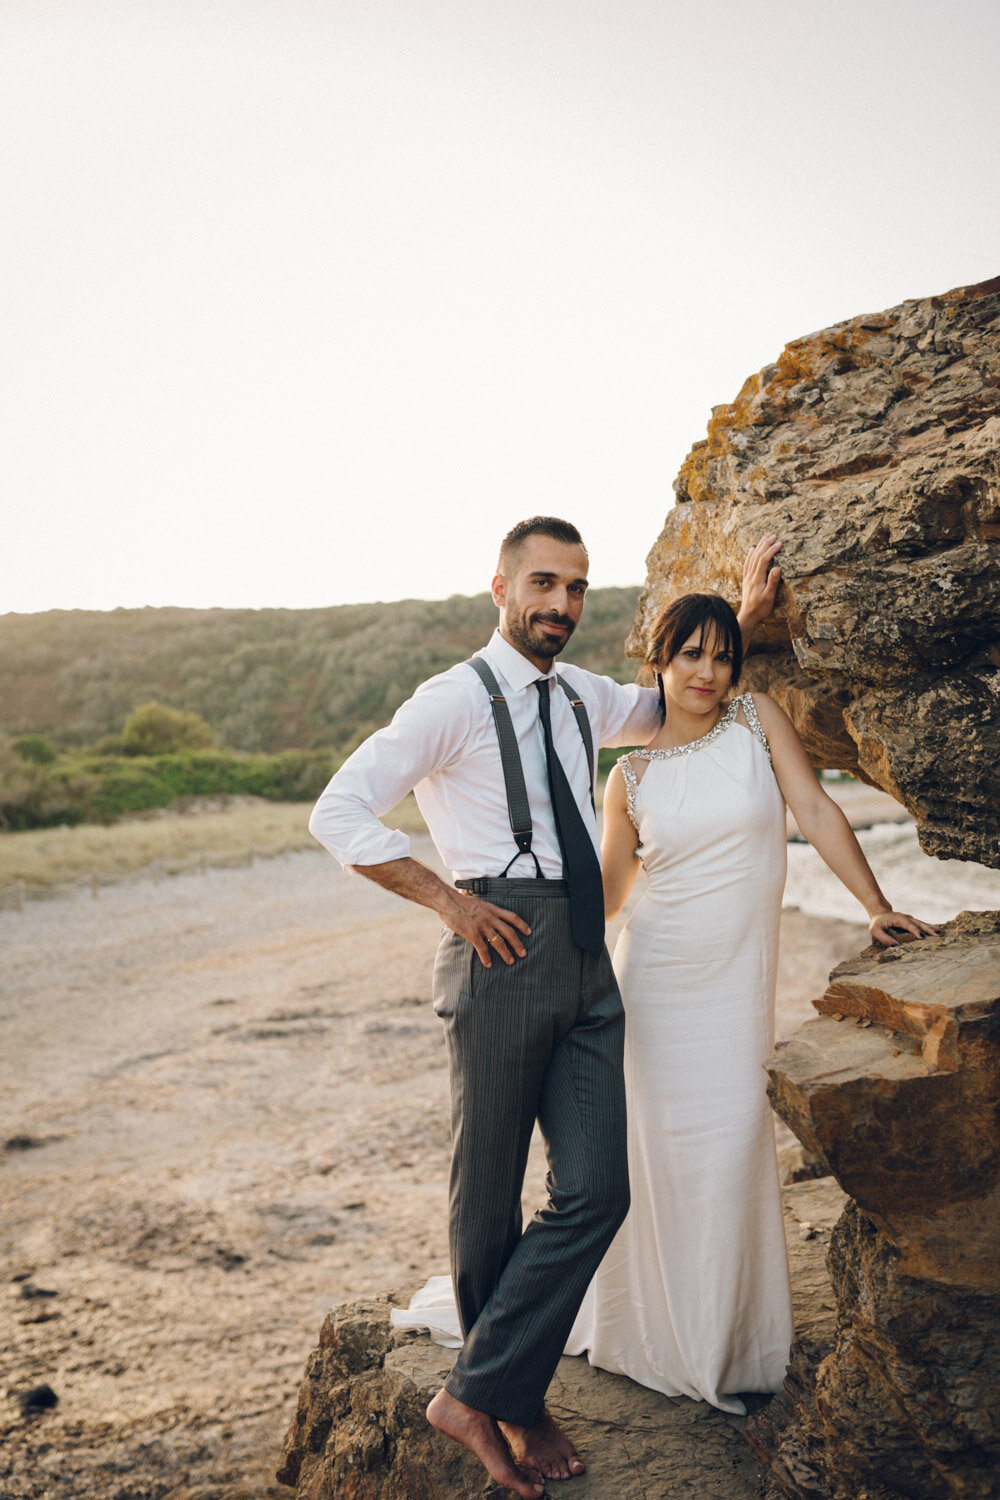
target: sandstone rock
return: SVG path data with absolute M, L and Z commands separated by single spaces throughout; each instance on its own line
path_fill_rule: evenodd
M 996 1116 L 1000 1089 L 1000 926 L 993 914 L 965 915 L 945 928 L 941 937 L 868 954 L 835 969 L 826 994 L 814 1004 L 821 1013 L 778 1050 L 769 1068 L 771 1101 L 779 1114 L 898 1249 L 906 1275 L 1000 1292 L 1000 1125 Z
M 815 1335 L 797 1347 L 784 1390 L 751 1425 L 751 1444 L 772 1465 L 772 1495 L 842 1500 L 935 1500 L 939 1497 L 995 1497 L 1000 1466 L 1000 1147 L 1000 913 L 963 913 L 936 939 L 865 955 L 838 967 L 817 1007 L 822 1014 L 778 1049 L 768 1066 L 772 1104 L 805 1144 L 828 1165 L 852 1198 L 831 1237 L 830 1267 L 837 1306 L 837 1335 L 831 1351 Z
M 894 796 L 915 815 L 923 848 L 934 854 L 1000 866 L 1000 278 L 849 321 L 791 343 L 775 362 L 747 381 L 733 403 L 715 408 L 706 440 L 695 445 L 674 485 L 678 501 L 647 561 L 647 581 L 628 651 L 641 658 L 646 629 L 663 603 L 684 590 L 711 588 L 737 600 L 743 554 L 760 535 L 773 530 L 783 538 L 783 586 L 774 619 L 759 630 L 747 668 L 747 685 L 772 692 L 790 714 L 817 766 L 845 769 Z
M 934 1500 L 940 1496 L 995 1496 L 1000 1475 L 1000 1417 L 996 1397 L 1000 1384 L 1000 1297 L 904 1276 L 901 1257 L 865 1214 L 851 1203 L 834 1231 L 830 1254 L 832 1274 L 848 1316 L 843 1319 L 834 1351 L 819 1367 L 815 1400 L 841 1493 L 854 1497 L 874 1472 L 888 1494 L 912 1500 Z
M 309 1358 L 295 1422 L 289 1434 L 279 1481 L 294 1488 L 297 1500 L 455 1500 L 501 1494 L 470 1455 L 427 1427 L 425 1405 L 447 1377 L 454 1355 L 420 1335 L 395 1331 L 389 1322 L 390 1296 L 335 1309 L 324 1322 L 319 1347 Z M 686 1399 L 671 1400 L 590 1366 L 583 1358 L 562 1359 L 548 1397 L 551 1409 L 572 1433 L 588 1464 L 588 1475 L 572 1481 L 572 1495 L 582 1500 L 646 1500 L 696 1496 L 703 1500 L 749 1500 L 762 1494 L 762 1473 L 743 1437 L 745 1420 Z M 824 1259 L 826 1242 L 846 1199 L 830 1178 L 785 1189 L 784 1200 L 796 1323 L 810 1344 L 829 1348 L 834 1334 L 833 1300 Z M 797 1236 L 804 1219 L 817 1226 L 817 1238 L 804 1243 Z

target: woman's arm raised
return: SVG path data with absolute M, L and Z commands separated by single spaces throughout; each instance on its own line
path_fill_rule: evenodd
M 617 764 L 611 772 L 606 785 L 603 806 L 602 865 L 606 917 L 610 920 L 621 911 L 633 887 L 639 863 L 636 854 L 639 840 L 636 830 L 629 817 L 625 781 L 621 768 Z
M 793 724 L 781 708 L 766 695 L 755 693 L 752 697 L 770 746 L 776 780 L 803 836 L 813 845 L 832 871 L 868 913 L 870 934 L 883 946 L 898 945 L 888 929 L 901 928 L 918 937 L 937 934 L 935 928 L 911 916 L 894 910 L 880 889 L 846 816 L 820 785 Z

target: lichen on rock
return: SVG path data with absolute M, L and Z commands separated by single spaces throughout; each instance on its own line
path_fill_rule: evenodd
M 774 617 L 758 631 L 747 667 L 747 685 L 771 692 L 791 715 L 816 766 L 844 769 L 893 795 L 913 812 L 926 851 L 1000 867 L 1000 282 L 999 278 L 837 325 L 789 344 L 778 360 L 747 380 L 734 402 L 714 408 L 707 435 L 689 454 L 674 485 L 678 500 L 647 560 L 647 581 L 628 652 L 641 658 L 648 626 L 664 602 L 688 589 L 717 589 L 736 601 L 745 550 L 764 533 L 779 533 L 784 583 Z

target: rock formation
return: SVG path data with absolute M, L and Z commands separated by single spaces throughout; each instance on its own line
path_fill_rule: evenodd
M 1000 867 L 1000 283 L 999 279 L 851 321 L 796 341 L 711 417 L 707 439 L 693 448 L 675 484 L 678 501 L 648 559 L 648 578 L 628 650 L 641 658 L 650 621 L 667 600 L 686 589 L 717 589 L 736 600 L 744 551 L 764 533 L 780 534 L 784 583 L 774 618 L 759 631 L 747 668 L 747 684 L 769 690 L 790 713 L 816 765 L 845 769 L 892 794 L 914 814 L 925 850 Z M 770 1066 L 772 1102 L 809 1155 L 832 1173 L 851 1197 L 831 1239 L 830 1266 L 837 1305 L 837 1336 L 826 1349 L 806 1334 L 798 1339 L 783 1392 L 749 1424 L 751 1443 L 771 1468 L 771 1495 L 813 1500 L 919 1500 L 1000 1494 L 1000 1114 L 1000 917 L 965 914 L 938 939 L 867 956 L 836 969 L 814 1019 L 777 1052 Z
M 777 360 L 747 381 L 733 403 L 714 408 L 706 440 L 695 445 L 674 484 L 678 501 L 648 559 L 648 581 L 628 650 L 641 658 L 645 631 L 661 604 L 687 589 L 717 589 L 736 600 L 744 552 L 760 535 L 773 531 L 783 537 L 783 587 L 775 617 L 758 633 L 747 684 L 772 691 L 794 720 L 816 765 L 846 770 L 892 794 L 915 814 L 923 847 L 932 854 L 1000 866 L 1000 283 L 999 279 L 851 320 L 789 344 Z
M 663 603 L 684 589 L 718 589 L 736 600 L 744 551 L 766 531 L 784 538 L 782 595 L 747 664 L 748 685 L 769 689 L 792 716 L 816 765 L 845 769 L 890 793 L 915 815 L 925 850 L 1000 865 L 1000 279 L 829 328 L 792 344 L 711 418 L 707 440 L 693 448 L 676 483 L 678 502 L 653 550 L 629 654 L 642 658 L 647 627 Z M 767 1466 L 772 1500 L 983 1500 L 1000 1492 L 1000 914 L 962 915 L 938 939 L 864 956 L 837 969 L 813 1019 L 777 1052 L 769 1067 L 771 1100 L 806 1150 L 789 1174 L 825 1168 L 832 1176 L 785 1187 L 797 1336 L 784 1389 L 749 1421 L 750 1446 Z M 473 1458 L 427 1429 L 423 1411 L 452 1359 L 425 1338 L 393 1331 L 388 1297 L 332 1312 L 309 1363 L 279 1479 L 304 1500 L 431 1500 L 496 1493 Z M 555 1414 L 573 1428 L 591 1468 L 568 1487 L 576 1497 L 710 1495 L 736 1500 L 760 1493 L 760 1478 L 736 1420 L 696 1402 L 671 1401 L 575 1360 L 562 1360 L 550 1397 Z M 836 1211 L 826 1270 L 820 1252 Z
M 472 1456 L 428 1427 L 424 1409 L 447 1375 L 455 1356 L 423 1336 L 394 1330 L 389 1320 L 391 1296 L 334 1309 L 324 1322 L 318 1347 L 309 1359 L 278 1480 L 294 1489 L 297 1500 L 471 1500 L 500 1494 Z M 761 1470 L 743 1436 L 745 1420 L 685 1399 L 671 1400 L 590 1366 L 583 1357 L 562 1359 L 549 1394 L 550 1407 L 573 1435 L 588 1464 L 588 1474 L 563 1487 L 576 1500 L 645 1500 L 663 1496 L 716 1496 L 723 1500 L 757 1500 L 761 1491 Z M 788 1186 L 783 1193 L 796 1323 L 808 1349 L 828 1348 L 834 1334 L 829 1276 L 824 1261 L 830 1231 L 846 1200 L 830 1177 Z
M 820 1351 L 814 1342 L 796 1352 L 784 1390 L 751 1425 L 751 1442 L 773 1468 L 773 1494 L 803 1500 L 939 1500 L 943 1497 L 986 1497 L 1000 1494 L 1000 1002 L 1000 913 L 961 914 L 939 938 L 867 955 L 836 968 L 826 993 L 815 1005 L 821 1013 L 778 1050 L 768 1066 L 772 1104 L 806 1146 L 830 1168 L 851 1198 L 833 1233 L 829 1258 L 837 1307 L 837 1335 L 831 1350 Z

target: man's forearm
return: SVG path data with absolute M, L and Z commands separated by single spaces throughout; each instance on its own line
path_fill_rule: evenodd
M 430 868 L 411 856 L 381 863 L 349 866 L 353 871 L 410 901 L 428 907 L 442 915 L 456 909 L 461 901 L 460 893 L 444 881 Z

